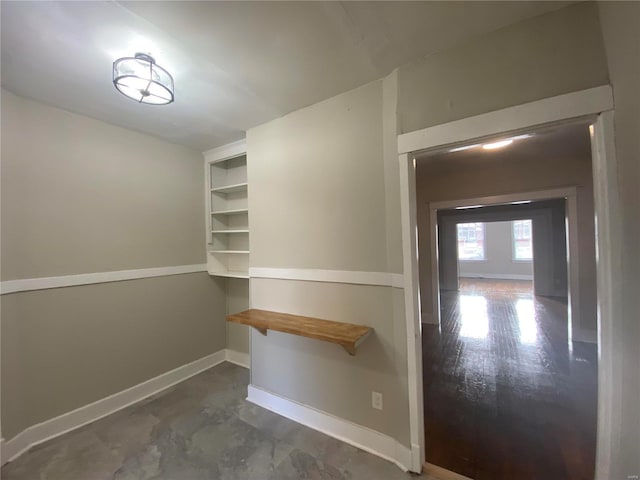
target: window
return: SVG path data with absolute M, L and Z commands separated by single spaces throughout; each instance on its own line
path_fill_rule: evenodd
M 512 222 L 513 260 L 528 261 L 533 260 L 532 222 L 529 218 L 528 220 L 518 220 Z
M 457 225 L 458 259 L 464 261 L 485 260 L 484 237 L 484 223 L 464 223 Z

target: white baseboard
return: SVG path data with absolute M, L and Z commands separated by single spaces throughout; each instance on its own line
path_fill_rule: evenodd
M 513 280 L 533 280 L 533 275 L 506 274 L 500 274 L 478 273 L 460 273 L 459 276 L 461 278 L 481 278 L 490 279 Z
M 411 464 L 411 450 L 392 438 L 379 432 L 283 397 L 267 391 L 253 385 L 249 385 L 247 400 L 253 403 L 299 423 L 392 462 L 405 471 L 409 471 Z
M 246 368 L 250 368 L 250 357 L 248 353 L 241 352 L 234 350 L 230 349 L 226 349 L 226 361 L 230 362 L 242 367 Z
M 51 419 L 29 427 L 12 438 L 6 441 L 2 440 L 1 457 L 2 465 L 16 458 L 30 448 L 46 441 L 104 417 L 162 391 L 199 373 L 223 362 L 227 359 L 227 351 L 223 349 L 193 362 L 182 366 L 127 389 Z

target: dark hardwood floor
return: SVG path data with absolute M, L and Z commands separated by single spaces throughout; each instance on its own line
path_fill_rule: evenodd
M 557 299 L 532 296 L 531 282 L 474 280 L 462 280 L 460 292 L 442 292 L 442 327 L 425 325 L 423 329 L 423 352 L 426 444 L 427 462 L 437 465 L 477 480 L 592 480 L 594 474 L 597 394 L 597 346 L 576 342 L 570 349 L 567 340 L 567 304 Z

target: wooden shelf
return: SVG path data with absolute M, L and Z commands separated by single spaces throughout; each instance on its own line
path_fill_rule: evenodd
M 233 215 L 237 214 L 248 213 L 248 209 L 234 209 L 232 210 L 225 210 L 213 211 L 212 210 L 211 215 Z
M 212 230 L 213 235 L 214 234 L 232 234 L 249 233 L 249 229 L 230 229 L 226 230 Z
M 373 331 L 371 327 L 288 314 L 256 309 L 252 309 L 227 316 L 227 321 L 252 326 L 266 336 L 268 330 L 272 330 L 334 343 L 340 345 L 352 356 L 356 354 L 356 349 Z
M 242 191 L 247 190 L 248 184 L 246 183 L 239 183 L 237 184 L 219 187 L 211 188 L 211 192 L 218 193 L 224 193 L 224 194 Z

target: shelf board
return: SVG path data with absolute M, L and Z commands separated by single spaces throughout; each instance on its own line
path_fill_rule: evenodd
M 210 250 L 209 253 L 222 254 L 248 254 L 251 252 L 248 250 Z
M 232 215 L 237 214 L 248 213 L 248 209 L 234 209 L 232 210 L 227 210 L 213 211 L 212 210 L 211 215 Z
M 247 279 L 250 277 L 249 276 L 248 272 L 244 271 L 209 271 L 208 273 L 212 276 L 218 276 L 222 277 L 233 278 Z
M 219 187 L 211 188 L 211 192 L 218 193 L 225 193 L 223 194 L 229 193 L 247 190 L 248 185 L 245 181 L 245 183 L 242 183 L 231 185 Z
M 214 234 L 230 234 L 245 233 L 249 233 L 249 229 L 229 229 L 227 230 L 212 230 L 213 235 Z
M 244 152 L 237 155 L 234 155 L 229 157 L 225 157 L 220 159 L 208 161 L 208 165 L 218 164 L 222 163 L 239 159 L 243 157 L 245 157 L 245 163 L 246 161 L 246 152 Z
M 227 316 L 227 321 L 251 326 L 257 329 L 264 335 L 270 330 L 287 333 L 337 344 L 341 346 L 352 356 L 356 354 L 356 348 L 374 331 L 370 327 L 289 314 L 256 309 L 251 309 L 242 312 Z

